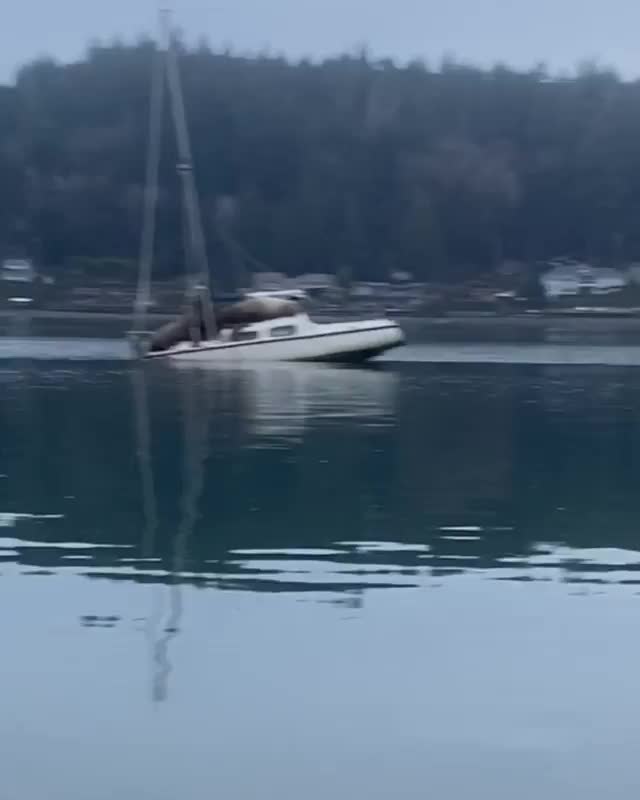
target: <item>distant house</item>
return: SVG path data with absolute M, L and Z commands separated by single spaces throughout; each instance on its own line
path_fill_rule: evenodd
M 324 292 L 335 288 L 336 284 L 336 279 L 334 275 L 321 273 L 307 273 L 294 278 L 293 282 L 298 289 L 310 292 Z
M 351 291 L 353 297 L 358 298 L 380 298 L 389 294 L 389 283 L 383 282 L 378 282 L 363 281 L 354 284 Z
M 596 268 L 584 263 L 574 262 L 558 263 L 541 276 L 546 296 L 551 299 L 575 295 L 585 292 L 597 295 L 601 295 L 619 291 L 627 285 L 627 279 L 624 274 L 615 269 L 607 268 Z
M 254 291 L 280 291 L 290 288 L 290 280 L 285 274 L 278 272 L 256 272 L 253 276 L 252 287 Z
M 0 279 L 4 281 L 15 283 L 32 283 L 36 277 L 36 273 L 32 262 L 26 259 L 5 259 L 0 266 Z
M 410 272 L 402 270 L 396 270 L 391 272 L 390 278 L 392 282 L 396 282 L 405 283 L 413 281 L 413 274 Z

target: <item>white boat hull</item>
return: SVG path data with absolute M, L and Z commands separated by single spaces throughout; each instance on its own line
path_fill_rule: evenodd
M 219 338 L 195 345 L 190 342 L 182 342 L 168 349 L 146 354 L 148 358 L 169 358 L 199 362 L 238 361 L 256 362 L 269 361 L 308 361 L 358 363 L 374 357 L 404 343 L 404 337 L 399 325 L 387 319 L 381 319 L 353 322 L 315 323 L 304 313 L 294 317 L 272 320 L 244 326 L 240 332 L 222 331 Z M 291 335 L 272 335 L 272 331 L 292 329 Z M 239 334 L 243 337 L 255 336 L 249 340 L 233 338 Z

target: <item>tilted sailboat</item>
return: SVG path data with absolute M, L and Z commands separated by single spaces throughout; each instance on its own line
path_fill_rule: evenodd
M 193 172 L 193 164 L 175 45 L 168 17 L 164 14 L 163 44 L 158 48 L 152 86 L 144 220 L 135 311 L 135 330 L 131 336 L 137 356 L 150 359 L 166 358 L 210 362 L 227 360 L 361 362 L 402 344 L 405 338 L 398 324 L 386 318 L 368 320 L 319 323 L 312 320 L 299 302 L 300 295 L 281 297 L 282 293 L 248 295 L 238 303 L 214 309 L 209 288 L 209 270 Z M 163 102 L 165 82 L 168 87 L 179 157 L 177 168 L 181 181 L 185 218 L 187 285 L 184 311 L 178 318 L 147 337 L 145 323 L 149 303 L 155 229 Z

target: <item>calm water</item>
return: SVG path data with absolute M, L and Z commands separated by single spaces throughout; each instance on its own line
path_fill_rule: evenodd
M 6 339 L 0 342 L 0 578 L 2 800 L 47 800 L 317 798 L 630 798 L 640 790 L 637 749 L 640 738 L 640 369 L 590 364 L 584 355 L 563 366 L 561 354 L 526 365 L 527 357 L 495 356 L 505 364 L 429 364 L 419 346 L 377 369 L 352 370 L 282 365 L 264 369 L 206 370 L 155 364 L 140 372 L 121 360 L 83 361 L 81 357 L 116 357 L 112 342 L 44 344 Z M 621 364 L 640 360 L 630 347 Z

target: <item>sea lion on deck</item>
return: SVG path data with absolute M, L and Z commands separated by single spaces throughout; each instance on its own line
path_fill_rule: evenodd
M 216 310 L 215 317 L 216 333 L 225 328 L 235 328 L 250 324 L 279 318 L 295 316 L 301 311 L 300 304 L 292 300 L 270 297 L 250 297 L 243 300 Z M 162 326 L 151 336 L 150 345 L 151 352 L 156 352 L 168 349 L 179 342 L 190 341 L 193 327 L 198 325 L 198 321 L 194 319 L 194 310 L 183 313 L 176 319 Z M 199 318 L 199 333 L 201 339 L 207 338 L 203 320 Z

